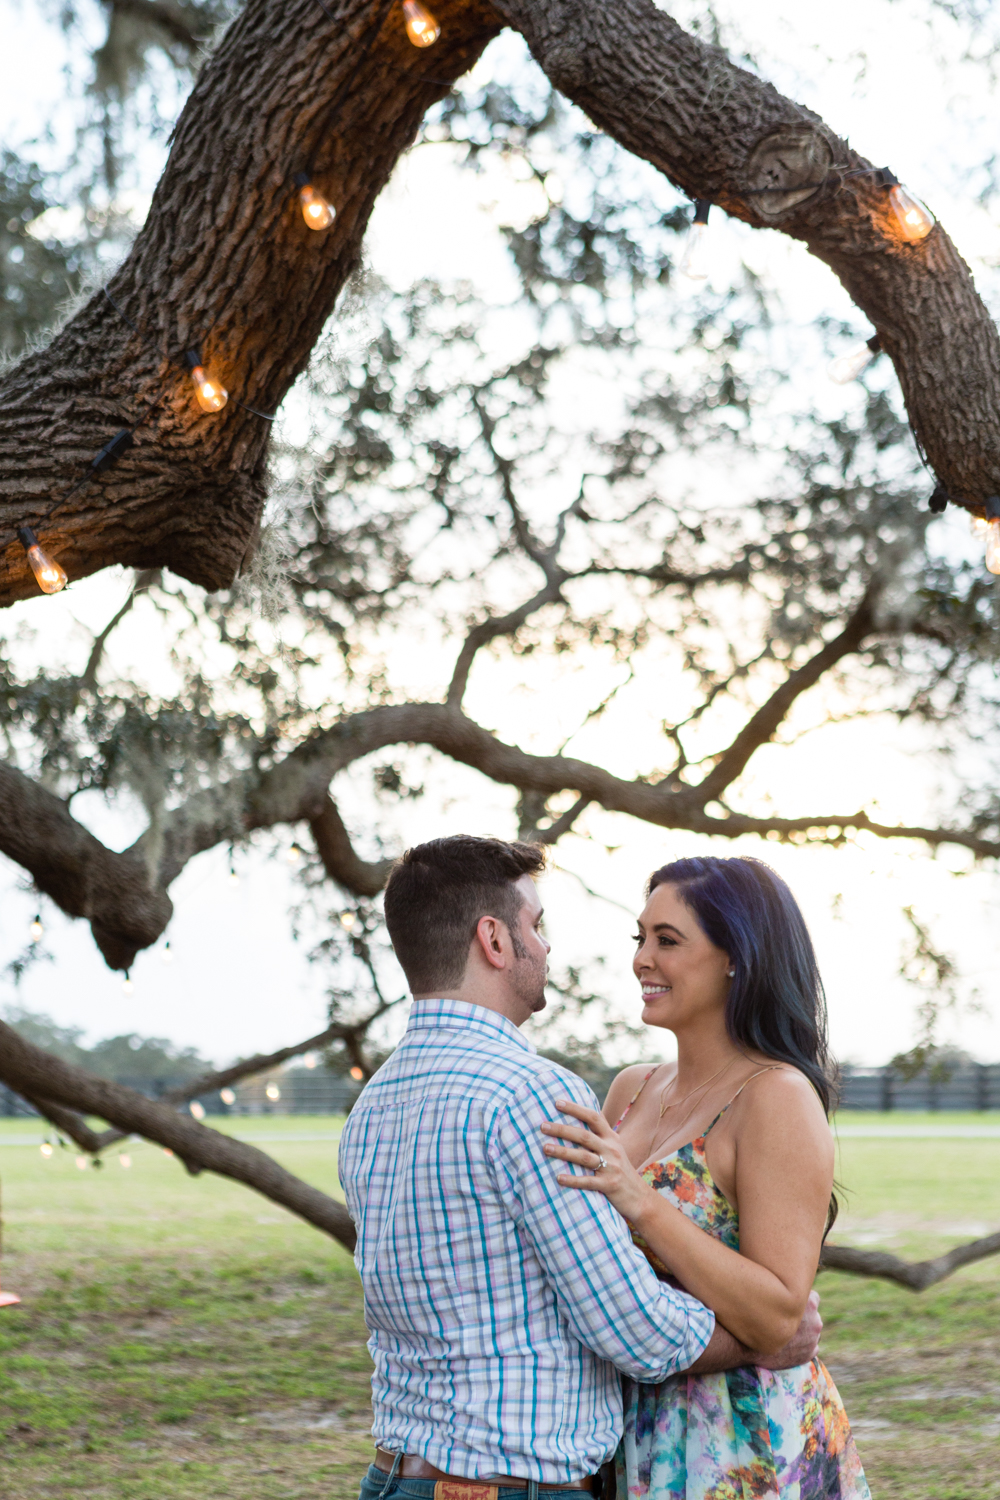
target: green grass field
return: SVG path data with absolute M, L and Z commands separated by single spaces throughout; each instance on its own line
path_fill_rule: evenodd
M 180 1164 L 150 1145 L 129 1144 L 130 1169 L 112 1151 L 103 1170 L 78 1170 L 70 1150 L 40 1156 L 38 1122 L 0 1120 L 0 1155 L 5 1241 L 0 1280 L 25 1303 L 0 1312 L 0 1495 L 15 1500 L 350 1500 L 369 1456 L 368 1363 L 358 1284 L 351 1260 L 340 1248 L 264 1199 L 216 1177 L 188 1178 Z M 819 1282 L 826 1322 L 824 1353 L 847 1402 L 877 1500 L 1000 1500 L 1000 1258 L 969 1268 L 920 1296 L 882 1283 L 824 1273 Z M 865 1139 L 852 1136 L 841 1141 L 842 1217 L 834 1238 L 921 1256 L 1000 1225 L 1000 1139 Z M 227 1128 L 257 1140 L 292 1170 L 326 1190 L 335 1191 L 336 1121 L 269 1118 L 228 1122 Z M 970 1124 L 976 1117 L 892 1117 L 896 1121 Z

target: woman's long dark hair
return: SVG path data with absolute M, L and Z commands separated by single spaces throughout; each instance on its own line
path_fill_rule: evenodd
M 828 1116 L 835 1101 L 835 1068 L 829 1055 L 825 995 L 810 935 L 798 904 L 784 880 L 764 862 L 748 856 L 724 858 L 709 856 L 676 860 L 651 874 L 646 896 L 661 884 L 671 884 L 694 914 L 709 940 L 728 955 L 733 974 L 725 1014 L 727 1032 L 734 1043 L 795 1067 L 812 1083 Z M 828 1234 L 838 1212 L 837 1197 L 832 1195 L 826 1230 Z
M 728 1034 L 736 1045 L 793 1065 L 811 1081 L 829 1116 L 834 1100 L 834 1070 L 828 1051 L 825 995 L 810 935 L 796 900 L 782 878 L 764 862 L 751 857 L 704 857 L 677 860 L 655 871 L 648 882 L 647 895 L 661 884 L 671 884 L 693 912 L 709 940 L 728 955 L 734 972 L 729 992 L 725 1017 Z

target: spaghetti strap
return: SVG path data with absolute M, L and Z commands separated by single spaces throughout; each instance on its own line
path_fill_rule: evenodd
M 643 1078 L 638 1088 L 631 1098 L 622 1114 L 619 1118 L 614 1127 L 616 1133 L 629 1112 L 657 1068 L 660 1064 L 655 1064 L 646 1074 Z
M 784 1064 L 776 1064 L 762 1069 L 748 1077 L 728 1102 L 723 1107 L 703 1133 L 700 1139 L 704 1140 L 710 1132 L 743 1091 L 748 1084 L 758 1077 L 769 1071 L 781 1071 Z

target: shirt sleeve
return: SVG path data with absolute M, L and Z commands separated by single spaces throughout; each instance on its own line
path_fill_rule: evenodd
M 715 1316 L 693 1297 L 659 1281 L 643 1254 L 633 1245 L 626 1222 L 603 1195 L 560 1187 L 555 1175 L 566 1166 L 543 1155 L 542 1121 L 567 1118 L 555 1107 L 556 1098 L 569 1098 L 589 1108 L 599 1108 L 591 1089 L 579 1078 L 553 1069 L 523 1083 L 514 1099 L 498 1108 L 487 1132 L 487 1157 L 504 1202 L 533 1247 L 566 1324 L 581 1343 L 634 1379 L 652 1384 L 689 1367 L 706 1348 L 715 1326 Z

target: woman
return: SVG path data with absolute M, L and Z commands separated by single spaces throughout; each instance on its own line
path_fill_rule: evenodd
M 557 1180 L 567 1189 L 603 1192 L 628 1221 L 635 1239 L 661 1276 L 669 1276 L 711 1308 L 725 1327 L 754 1352 L 774 1353 L 791 1338 L 805 1309 L 826 1231 L 835 1211 L 823 991 L 803 916 L 786 884 L 768 866 L 752 858 L 678 860 L 653 873 L 639 927 L 633 968 L 642 986 L 643 1022 L 675 1032 L 677 1064 L 628 1068 L 613 1082 L 602 1114 L 562 1101 L 581 1124 L 547 1123 L 547 1153 L 591 1172 L 562 1172 Z M 619 1494 L 662 1500 L 871 1500 L 840 1396 L 822 1362 L 815 1362 L 777 1373 L 752 1365 L 709 1376 L 678 1375 L 656 1386 L 625 1381 L 625 1434 L 618 1456 Z

